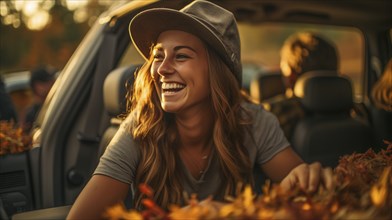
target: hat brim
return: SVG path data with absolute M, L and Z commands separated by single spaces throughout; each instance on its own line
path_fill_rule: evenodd
M 149 60 L 151 46 L 155 44 L 160 33 L 169 30 L 178 30 L 187 32 L 199 37 L 201 39 L 206 43 L 211 45 L 222 58 L 226 59 L 227 53 L 224 44 L 220 39 L 222 38 L 215 33 L 206 23 L 183 12 L 171 9 L 162 8 L 158 9 L 151 9 L 140 13 L 132 19 L 129 25 L 129 33 L 133 43 L 136 48 L 143 57 L 144 59 Z

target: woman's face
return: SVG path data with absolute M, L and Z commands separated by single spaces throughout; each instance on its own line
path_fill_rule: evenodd
M 190 109 L 202 107 L 209 102 L 210 89 L 209 85 L 207 53 L 204 43 L 197 37 L 186 32 L 174 30 L 170 30 L 161 33 L 158 38 L 157 43 L 153 50 L 153 60 L 151 68 L 151 73 L 155 80 L 155 86 L 161 102 L 161 105 L 164 111 L 174 113 L 180 113 Z

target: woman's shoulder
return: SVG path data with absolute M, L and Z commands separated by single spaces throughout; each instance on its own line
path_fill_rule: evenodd
M 260 105 L 252 103 L 244 103 L 243 106 L 244 110 L 251 116 L 250 126 L 245 129 L 245 144 L 250 152 L 257 151 L 258 163 L 262 164 L 268 160 L 280 150 L 290 145 L 289 144 L 282 131 L 278 120 L 276 116 L 272 113 L 265 109 Z
M 263 134 L 267 134 L 273 130 L 278 130 L 280 129 L 280 125 L 277 117 L 271 112 L 265 109 L 262 105 L 258 104 L 250 103 L 243 103 L 242 106 L 244 110 L 245 117 L 247 120 L 248 118 L 247 123 L 250 127 L 250 132 L 252 136 L 259 137 L 263 136 Z
M 253 103 L 249 102 L 243 102 L 241 105 L 243 109 L 244 109 L 246 114 L 251 116 L 253 122 L 254 121 L 258 121 L 258 119 L 265 118 L 274 118 L 275 116 L 274 114 L 268 111 L 260 104 Z

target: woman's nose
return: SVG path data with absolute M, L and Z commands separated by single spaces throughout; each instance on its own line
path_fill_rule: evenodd
M 165 57 L 158 67 L 157 71 L 159 75 L 163 76 L 165 75 L 174 73 L 174 66 L 172 61 L 167 57 Z

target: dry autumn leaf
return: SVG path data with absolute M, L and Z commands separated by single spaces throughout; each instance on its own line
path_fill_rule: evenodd
M 20 153 L 30 149 L 32 141 L 32 139 L 30 135 L 26 134 L 23 133 L 23 129 L 21 127 L 17 127 L 17 125 L 13 122 L 4 121 L 0 121 L 0 156 L 2 155 Z

